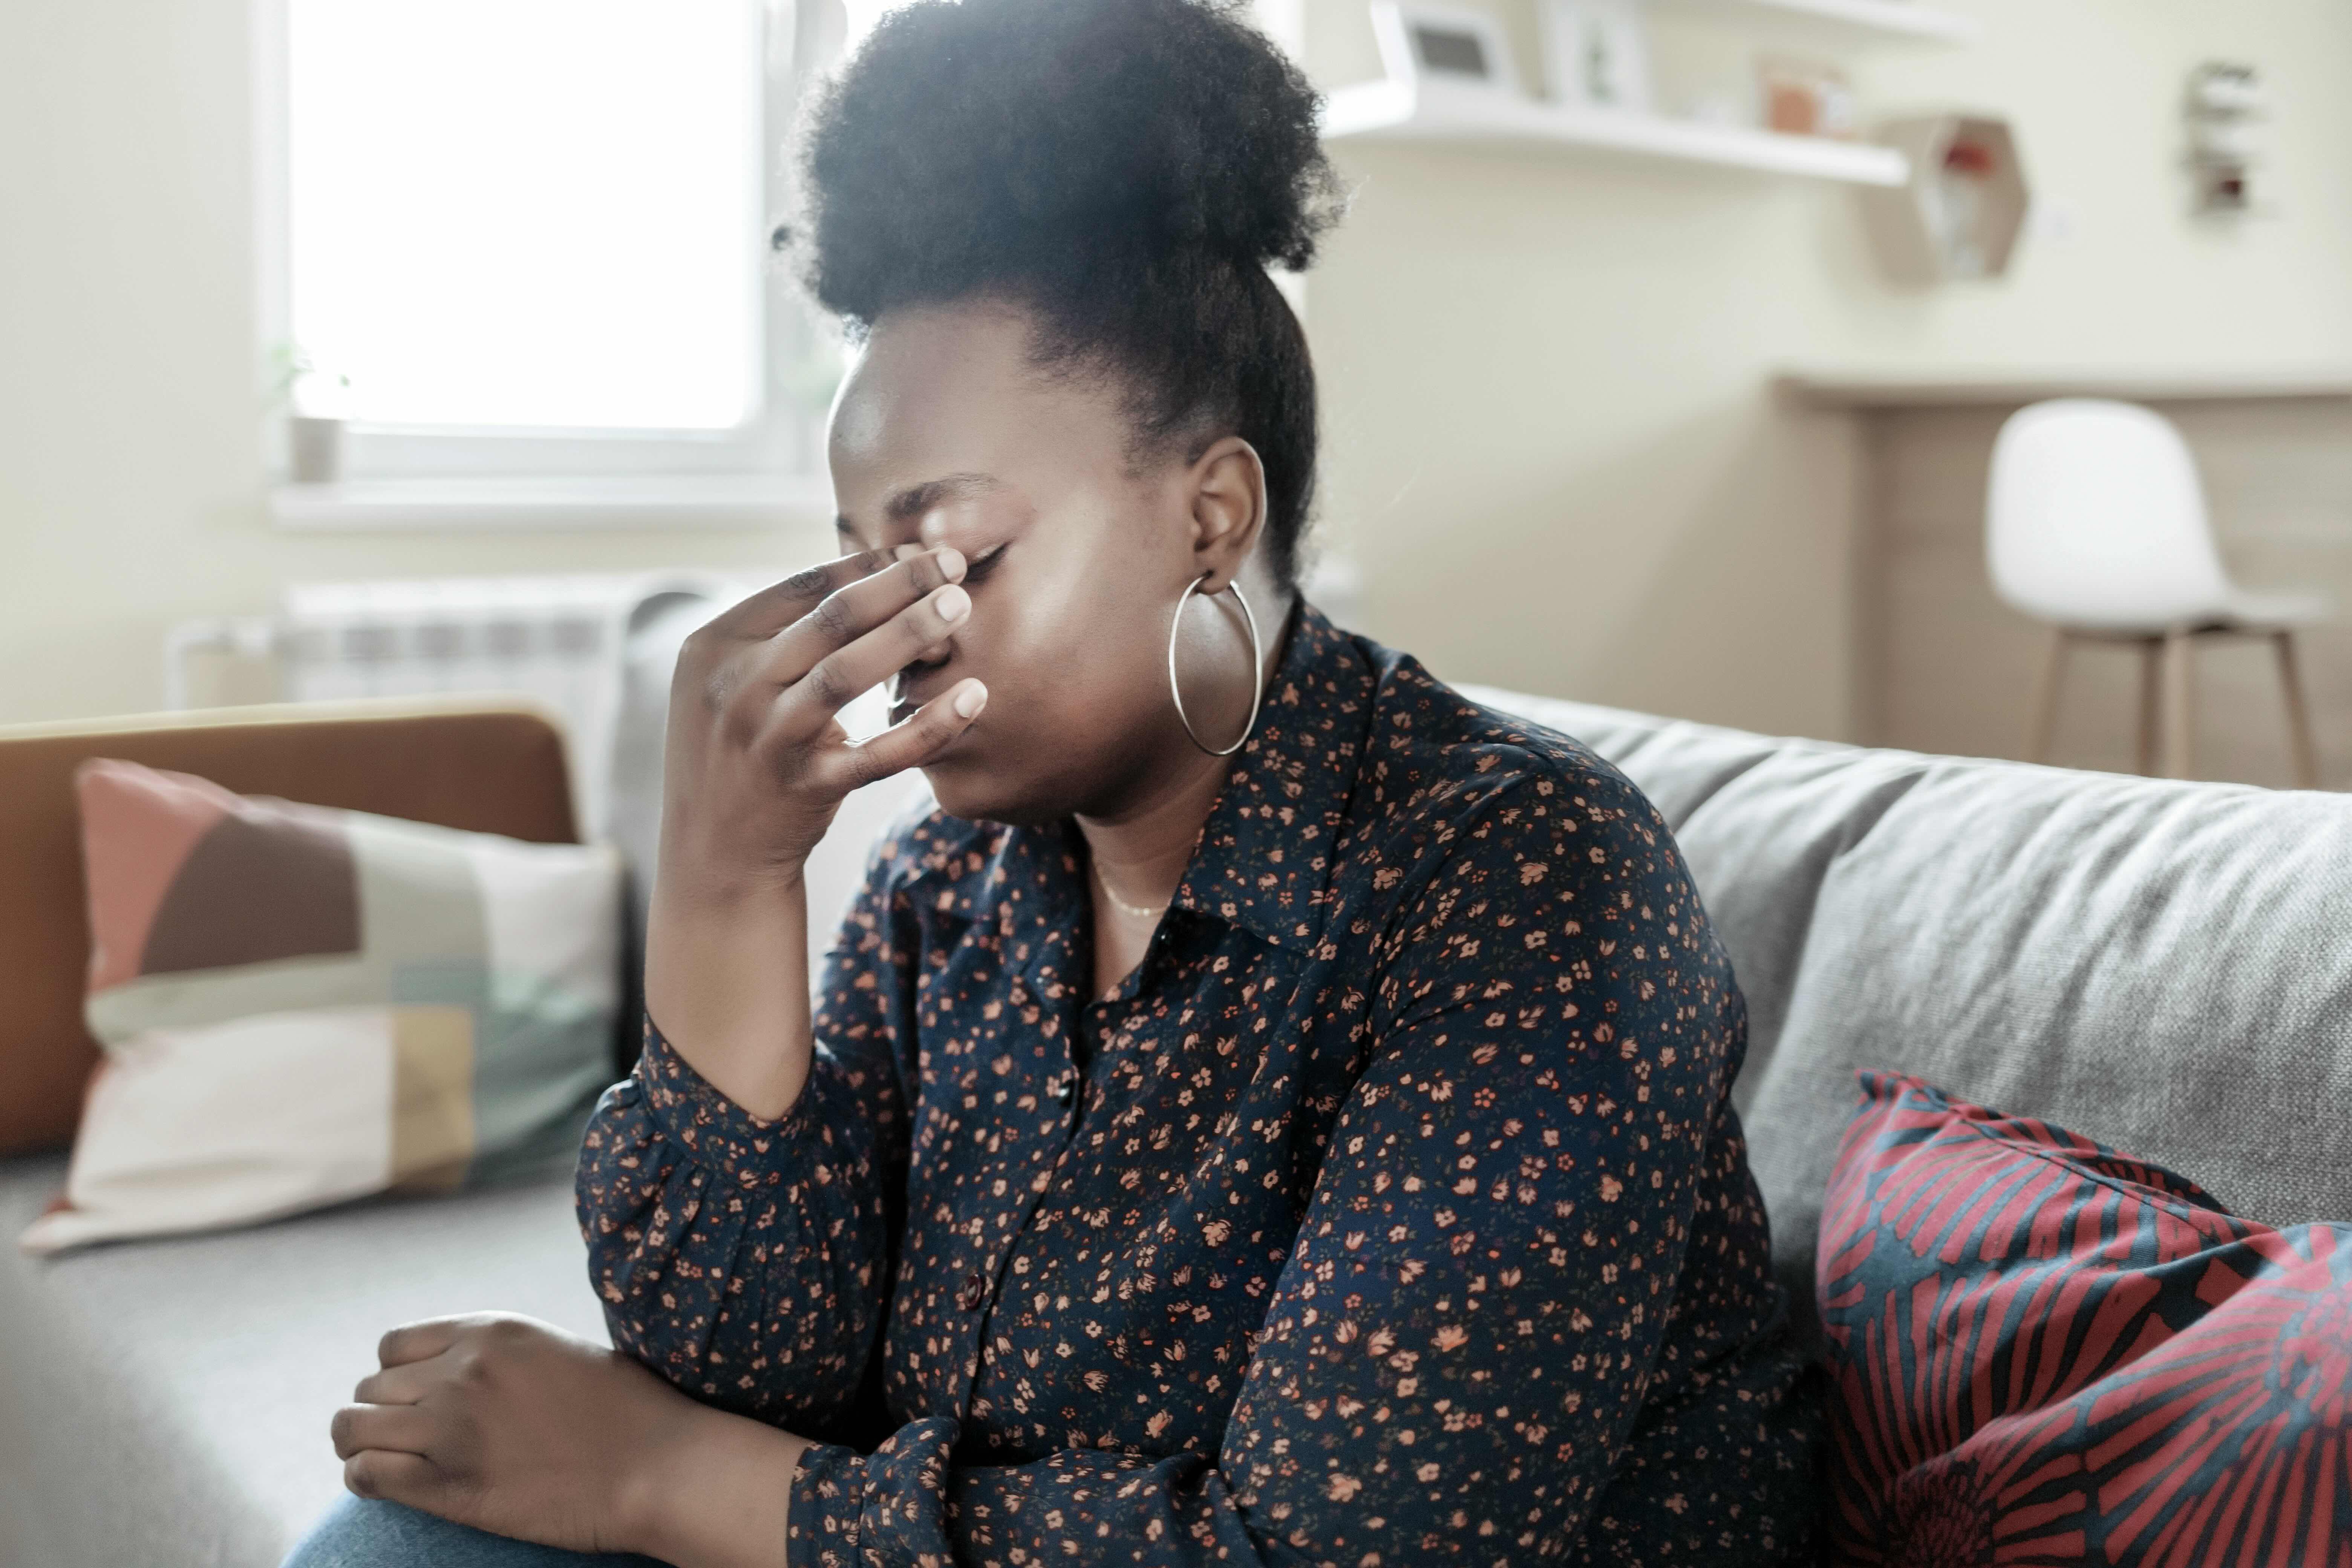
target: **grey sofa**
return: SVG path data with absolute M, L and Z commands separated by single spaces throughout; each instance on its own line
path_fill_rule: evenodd
M 1894 1067 L 2000 1109 L 2046 1117 L 2190 1174 L 2239 1211 L 2276 1223 L 2352 1215 L 2352 797 L 2168 783 L 1772 739 L 1614 710 L 1486 690 L 1480 699 L 1581 737 L 1648 791 L 1677 834 L 1735 963 L 1752 1011 L 1750 1052 L 1738 1088 L 1785 1279 L 1809 1304 L 1813 1231 L 1858 1065 Z M 9 1250 L 0 1261 L 0 1564 L 7 1568 L 268 1568 L 339 1489 L 324 1426 L 392 1321 L 445 1311 L 502 1307 L 600 1333 L 563 1182 L 433 1202 L 377 1203 L 215 1237 L 122 1246 L 38 1264 Z M 0 1230 L 14 1235 L 55 1189 L 61 1159 L 0 1161 Z M 831 858 L 836 896 L 854 855 Z

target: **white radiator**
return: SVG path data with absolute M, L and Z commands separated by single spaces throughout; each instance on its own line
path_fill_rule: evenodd
M 514 694 L 535 700 L 558 714 L 565 728 L 582 825 L 593 837 L 611 833 L 613 764 L 631 633 L 684 604 L 699 603 L 712 612 L 751 590 L 751 584 L 709 574 L 670 573 L 309 584 L 291 586 L 276 617 L 191 623 L 174 629 L 166 646 L 166 702 L 175 709 L 190 704 L 190 661 L 201 652 L 226 652 L 269 662 L 278 700 L 299 701 L 445 693 Z

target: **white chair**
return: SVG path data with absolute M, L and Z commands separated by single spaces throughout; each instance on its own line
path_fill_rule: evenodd
M 2071 398 L 2030 405 L 2008 419 L 1995 442 L 1988 498 L 1988 561 L 1995 590 L 2009 605 L 2055 627 L 2030 721 L 2027 755 L 2039 762 L 2048 754 L 2065 660 L 2076 642 L 2136 646 L 2141 656 L 2137 744 L 2139 772 L 2152 773 L 2161 710 L 2166 773 L 2186 778 L 2192 765 L 2192 650 L 2198 638 L 2219 636 L 2263 637 L 2273 643 L 2285 702 L 2295 782 L 2300 788 L 2318 787 L 2315 750 L 2296 664 L 2293 628 L 2326 617 L 2331 606 L 2324 595 L 2245 591 L 2231 582 L 2216 548 L 2194 459 L 2176 426 L 2150 409 L 2119 402 Z

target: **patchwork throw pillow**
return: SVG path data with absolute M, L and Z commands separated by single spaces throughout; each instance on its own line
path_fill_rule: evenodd
M 1840 1562 L 1916 1564 L 2352 1563 L 2352 1226 L 2313 1224 L 2283 1230 L 2230 1215 L 2192 1183 L 2043 1122 L 2000 1116 L 1894 1073 L 1862 1073 L 1864 1102 L 1848 1131 L 1828 1190 L 1816 1269 L 1832 1376 L 1832 1538 Z
M 78 773 L 92 943 L 86 1017 L 106 1057 L 90 1082 L 63 1194 L 21 1238 L 26 1249 L 46 1253 L 99 1240 L 240 1225 L 387 1190 L 444 1191 L 562 1156 L 574 1148 L 590 1104 L 607 1079 L 619 994 L 622 875 L 616 854 L 602 847 L 534 845 L 362 814 L 236 795 L 199 778 L 100 759 Z

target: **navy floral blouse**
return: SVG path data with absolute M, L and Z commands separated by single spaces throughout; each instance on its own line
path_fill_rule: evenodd
M 790 1483 L 793 1568 L 981 1564 L 1784 1563 L 1811 1544 L 1813 1416 L 1769 1270 L 1767 1225 L 1728 1094 L 1745 1047 L 1745 1005 L 1664 823 L 1628 781 L 1571 740 L 1473 705 L 1404 657 L 1341 632 L 1302 605 L 1264 708 L 1141 964 L 1111 994 L 1091 995 L 1087 868 L 1074 826 L 1013 827 L 928 814 L 886 838 L 825 968 L 809 1087 L 781 1121 L 757 1120 L 703 1082 L 649 1026 L 641 1063 L 599 1106 L 580 1165 L 578 1204 L 614 1342 L 695 1396 L 819 1440 Z

